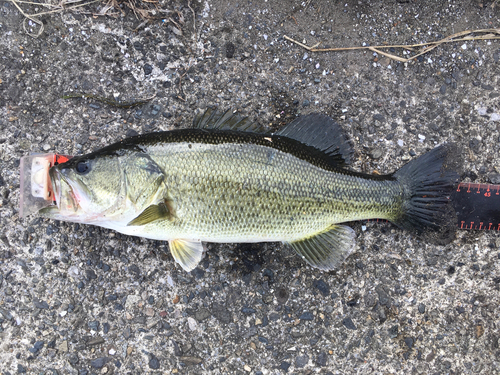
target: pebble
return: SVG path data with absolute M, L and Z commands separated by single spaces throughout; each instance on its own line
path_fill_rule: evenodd
M 101 357 L 96 359 L 95 359 L 91 361 L 91 367 L 98 369 L 102 368 L 107 362 L 107 358 L 105 357 Z
M 61 352 L 67 352 L 68 350 L 68 344 L 66 340 L 64 341 L 58 346 L 58 350 Z
M 314 315 L 311 312 L 307 311 L 309 312 L 304 312 L 299 318 L 300 320 L 311 321 L 314 319 Z
M 352 330 L 356 330 L 357 329 L 352 320 L 350 317 L 347 317 L 342 320 L 342 324 L 347 328 Z
M 418 307 L 418 311 L 422 314 L 425 313 L 425 304 L 421 303 L 420 303 Z
M 146 75 L 150 75 L 152 73 L 153 69 L 151 65 L 149 64 L 145 64 L 143 68 L 145 76 Z
M 488 175 L 488 177 L 489 181 L 494 184 L 500 184 L 500 174 L 496 173 L 492 173 Z
M 286 373 L 291 365 L 291 363 L 286 361 L 282 361 L 280 365 L 280 369 L 284 370 Z
M 251 372 L 252 370 L 250 366 L 246 365 L 244 365 L 244 370 L 247 372 Z
M 316 364 L 321 367 L 322 367 L 326 366 L 328 358 L 326 353 L 325 352 L 321 352 L 317 357 L 316 360 Z
M 314 287 L 319 290 L 324 297 L 327 297 L 330 293 L 330 289 L 327 283 L 325 283 L 322 279 L 318 279 L 313 282 L 313 287 Z
M 409 349 L 412 349 L 414 341 L 413 338 L 409 337 L 406 337 L 404 340 L 405 343 Z
M 306 354 L 296 357 L 295 362 L 295 367 L 299 368 L 303 368 L 304 367 L 308 364 L 309 360 L 309 356 Z
M 242 313 L 248 315 L 255 313 L 255 309 L 248 307 L 243 307 L 241 310 Z
M 43 150 L 45 151 L 49 151 L 51 148 L 50 144 L 44 144 L 43 146 Z
M 208 310 L 204 308 L 202 308 L 195 312 L 195 319 L 199 322 L 200 322 L 210 317 L 211 316 L 211 312 Z
M 97 321 L 91 321 L 93 322 L 89 322 L 88 325 L 89 329 L 96 331 L 100 330 L 99 329 L 100 323 Z
M 379 148 L 374 148 L 376 149 L 373 149 L 370 155 L 372 159 L 379 159 L 383 154 L 383 150 Z
M 394 325 L 393 327 L 389 328 L 388 333 L 389 336 L 392 340 L 392 338 L 396 338 L 398 335 L 399 328 L 398 325 Z
M 197 324 L 196 320 L 191 317 L 188 317 L 187 322 L 188 320 L 188 326 L 191 331 L 193 331 L 197 329 Z
M 160 367 L 160 363 L 157 357 L 151 355 L 151 357 L 149 361 L 149 368 L 154 369 L 159 369 Z
M 33 299 L 34 306 L 40 309 L 49 309 L 49 306 L 47 302 L 45 301 L 41 301 L 36 298 Z

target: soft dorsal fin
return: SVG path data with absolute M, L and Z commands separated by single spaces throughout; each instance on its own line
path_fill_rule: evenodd
M 196 115 L 193 121 L 193 127 L 200 129 L 209 129 L 226 130 L 245 131 L 259 133 L 264 132 L 262 126 L 246 117 L 241 116 L 237 113 L 233 113 L 230 109 L 223 112 L 216 109 L 209 108 L 201 115 Z
M 327 271 L 335 268 L 347 258 L 355 250 L 355 233 L 353 229 L 347 226 L 341 225 L 333 225 L 324 232 L 290 243 L 295 252 L 304 259 L 307 263 L 316 268 Z
M 288 137 L 307 145 L 313 147 L 327 155 L 338 163 L 339 167 L 351 162 L 353 151 L 342 128 L 333 119 L 326 115 L 318 113 L 314 113 L 308 115 L 302 116 L 296 119 L 274 134 L 276 135 Z

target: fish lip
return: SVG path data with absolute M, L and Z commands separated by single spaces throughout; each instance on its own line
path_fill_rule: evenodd
M 60 184 L 61 175 L 58 169 L 54 167 L 51 167 L 49 171 L 49 175 L 55 202 L 55 204 L 60 211 L 61 193 L 61 182 Z
M 54 211 L 56 206 L 58 212 L 64 214 L 62 211 L 68 211 L 72 210 L 76 213 L 80 205 L 79 204 L 75 194 L 73 185 L 70 182 L 65 175 L 63 171 L 56 167 L 52 167 L 49 171 L 49 175 L 51 182 L 54 196 L 55 200 L 55 205 L 52 211 Z M 62 208 L 62 201 L 61 197 L 62 193 L 62 184 L 62 180 L 67 186 L 69 190 L 67 195 L 68 195 L 70 203 L 68 207 Z

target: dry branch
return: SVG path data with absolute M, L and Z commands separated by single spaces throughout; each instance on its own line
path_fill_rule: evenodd
M 442 44 L 461 41 L 480 40 L 491 40 L 500 39 L 500 28 L 493 28 L 491 29 L 485 29 L 471 30 L 459 32 L 437 41 L 407 45 L 386 45 L 370 46 L 348 47 L 324 48 L 317 48 L 320 43 L 310 47 L 291 38 L 285 35 L 284 38 L 302 47 L 311 52 L 334 52 L 367 49 L 401 62 L 407 62 L 432 50 Z M 382 50 L 390 48 L 399 48 L 412 51 L 419 47 L 420 49 L 417 53 L 408 58 L 403 58 Z M 483 35 L 474 35 L 476 34 L 485 34 Z

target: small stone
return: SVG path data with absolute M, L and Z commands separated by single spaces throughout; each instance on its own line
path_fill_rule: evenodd
M 418 311 L 422 314 L 425 313 L 425 304 L 421 303 L 420 303 L 418 307 Z
M 316 360 L 316 364 L 321 367 L 322 367 L 326 366 L 328 357 L 327 358 L 327 354 L 325 352 L 321 352 L 317 357 Z
M 413 338 L 409 337 L 406 337 L 404 340 L 405 344 L 407 345 L 409 349 L 412 349 L 414 341 Z
M 376 148 L 372 150 L 370 155 L 372 159 L 379 159 L 383 154 L 383 153 L 382 149 L 378 148 Z
M 151 357 L 149 361 L 149 368 L 154 369 L 159 369 L 160 367 L 160 363 L 157 357 L 151 355 Z
M 289 363 L 291 362 L 283 361 L 280 365 L 280 369 L 285 370 L 283 371 L 287 372 L 291 364 Z
M 68 350 L 68 344 L 66 340 L 64 341 L 58 346 L 58 350 L 62 352 L 67 352 Z
M 147 308 L 146 308 L 145 312 L 147 316 L 151 317 L 154 316 L 155 313 L 153 308 L 149 307 Z
M 150 75 L 152 73 L 153 69 L 153 67 L 149 64 L 145 64 L 143 68 L 145 76 L 146 75 Z
M 50 144 L 44 144 L 43 146 L 43 150 L 45 151 L 49 151 L 51 148 Z
M 296 357 L 295 362 L 295 367 L 299 368 L 303 368 L 304 367 L 308 364 L 309 360 L 309 356 L 307 354 L 300 356 Z
M 306 99 L 306 100 L 303 101 L 302 106 L 305 107 L 309 106 L 310 105 L 310 101 Z
M 352 320 L 350 317 L 347 317 L 343 319 L 342 322 L 345 327 L 352 330 L 356 330 L 357 329 Z
M 479 338 L 484 334 L 484 327 L 482 325 L 478 325 L 475 327 L 476 337 Z
M 197 326 L 197 324 L 196 320 L 191 317 L 188 317 L 187 322 L 188 320 L 188 326 L 191 331 L 192 331 L 196 330 Z
M 102 358 L 98 358 L 91 361 L 91 366 L 94 368 L 99 369 L 103 367 L 107 362 L 107 358 L 105 357 L 100 357 Z
M 490 182 L 496 184 L 500 184 L 500 174 L 498 173 L 492 173 L 488 175 L 488 178 Z
M 262 320 L 258 318 L 256 318 L 255 323 L 255 325 L 261 325 L 262 324 Z
M 173 300 L 173 303 L 176 304 L 180 301 L 180 297 L 177 295 L 176 295 Z
M 35 306 L 36 307 L 40 309 L 49 309 L 49 306 L 47 302 L 45 301 L 41 301 L 34 297 L 33 302 Z
M 132 353 L 133 349 L 132 347 L 127 347 L 126 353 L 128 357 L 131 353 Z
M 200 322 L 210 317 L 211 315 L 210 311 L 204 308 L 202 308 L 195 312 L 195 319 L 199 322 Z
M 87 342 L 87 345 L 90 346 L 94 346 L 102 344 L 105 342 L 103 338 L 99 336 L 93 338 Z
M 311 321 L 314 320 L 314 315 L 310 312 L 305 312 L 298 318 L 301 320 Z
M 313 287 L 317 288 L 324 297 L 327 297 L 330 293 L 330 289 L 327 283 L 325 283 L 322 279 L 318 279 L 313 282 Z
M 187 365 L 196 365 L 202 362 L 202 359 L 197 357 L 185 356 L 179 358 L 180 361 L 185 363 Z
M 93 330 L 94 331 L 98 331 L 100 324 L 98 321 L 91 321 L 93 322 L 89 322 L 88 325 L 89 329 Z
M 229 58 L 233 58 L 235 51 L 235 46 L 232 42 L 228 42 L 227 44 L 226 42 L 226 57 Z
M 244 370 L 247 372 L 251 372 L 252 370 L 250 366 L 246 365 L 244 365 Z
M 390 338 L 396 338 L 398 335 L 399 328 L 398 325 L 395 325 L 389 329 L 388 332 Z
M 255 309 L 248 307 L 243 307 L 241 310 L 242 313 L 247 315 L 251 315 L 251 314 L 255 313 Z

